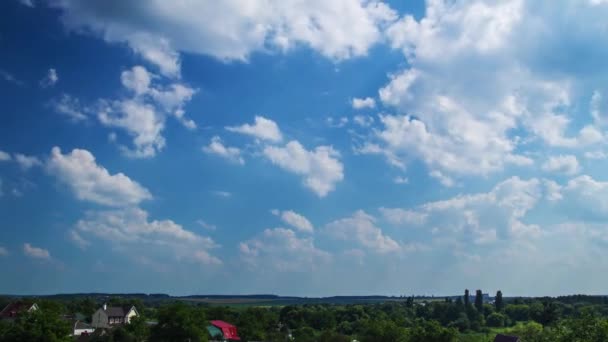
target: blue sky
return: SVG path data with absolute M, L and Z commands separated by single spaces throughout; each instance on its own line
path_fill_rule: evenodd
M 161 1 L 20 1 L 0 3 L 0 91 L 3 97 L 0 124 L 0 253 L 1 293 L 25 294 L 93 291 L 186 294 L 269 293 L 312 296 L 368 294 L 453 294 L 470 287 L 509 295 L 552 295 L 574 293 L 605 293 L 608 239 L 608 180 L 605 176 L 608 154 L 608 74 L 602 69 L 608 54 L 607 29 L 608 2 L 599 0 L 525 2 L 521 0 L 380 2 L 373 0 L 302 1 L 183 1 L 178 4 Z

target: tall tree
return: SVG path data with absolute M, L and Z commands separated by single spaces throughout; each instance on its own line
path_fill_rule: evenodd
M 499 289 L 496 294 L 495 301 L 496 312 L 497 311 L 501 311 L 504 307 L 502 293 Z
M 476 290 L 475 304 L 475 308 L 476 308 L 478 312 L 483 312 L 483 296 L 482 291 L 478 289 L 479 290 Z
M 467 289 L 465 289 L 464 300 L 465 307 L 468 307 L 470 303 L 469 298 L 470 300 L 469 290 Z

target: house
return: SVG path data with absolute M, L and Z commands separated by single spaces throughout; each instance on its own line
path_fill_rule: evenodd
M 211 320 L 211 326 L 207 328 L 210 334 L 214 338 L 221 338 L 221 340 L 234 341 L 239 341 L 241 340 L 238 334 L 236 326 L 220 320 Z M 221 332 L 221 337 L 216 333 L 219 331 Z
M 36 303 L 31 304 L 22 302 L 14 302 L 7 305 L 0 313 L 0 319 L 5 320 L 14 320 L 18 315 L 28 312 L 32 312 L 40 309 L 39 308 Z
M 494 342 L 519 342 L 522 341 L 518 338 L 520 337 L 504 335 L 500 334 L 497 334 L 494 340 Z
M 73 326 L 73 336 L 88 335 L 92 334 L 95 330 L 92 326 L 86 323 L 79 320 L 76 320 Z
M 108 328 L 115 325 L 128 324 L 133 317 L 139 316 L 138 312 L 134 306 L 128 307 L 115 306 L 111 307 L 107 306 L 107 304 L 105 304 L 100 308 L 93 314 L 91 324 L 93 328 Z

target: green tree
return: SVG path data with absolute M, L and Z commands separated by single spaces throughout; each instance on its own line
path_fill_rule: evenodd
M 129 324 L 125 325 L 125 329 L 133 338 L 133 340 L 138 342 L 145 341 L 149 338 L 150 332 L 149 326 L 146 322 L 146 318 L 143 316 L 138 316 L 131 319 Z
M 59 313 L 51 311 L 47 312 L 42 312 L 42 310 L 37 310 L 29 313 L 25 313 L 19 316 L 8 328 L 4 333 L 3 340 L 8 341 L 23 342 L 32 341 L 51 342 L 70 341 L 71 326 L 69 322 L 61 318 Z
M 181 342 L 185 341 L 198 342 L 203 342 L 208 340 L 208 333 L 206 329 L 207 323 L 204 312 L 199 308 L 195 308 L 187 305 L 182 302 L 175 303 L 161 307 L 158 311 L 158 324 L 152 329 L 150 341 L 155 342 Z
M 464 299 L 464 303 L 465 307 L 468 307 L 470 304 L 470 297 L 469 290 L 467 289 L 465 289 Z
M 454 328 L 445 328 L 440 325 L 439 322 L 432 320 L 430 321 L 418 320 L 413 328 L 409 332 L 409 337 L 408 341 L 413 342 L 449 342 L 456 341 L 458 334 L 457 330 Z
M 499 290 L 498 290 L 495 297 L 495 303 L 496 311 L 501 312 L 504 307 L 502 292 Z
M 478 312 L 483 313 L 483 298 L 482 291 L 480 290 L 476 290 L 475 304 L 475 308 L 476 308 Z
M 491 327 L 501 327 L 505 326 L 506 316 L 503 314 L 496 312 L 494 312 L 488 316 L 486 320 L 486 324 Z

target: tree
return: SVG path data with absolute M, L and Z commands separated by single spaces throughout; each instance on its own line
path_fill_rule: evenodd
M 483 298 L 482 291 L 480 290 L 476 290 L 475 305 L 475 309 L 476 307 L 477 311 L 483 313 Z
M 125 329 L 133 338 L 133 340 L 139 342 L 147 340 L 150 334 L 150 330 L 145 318 L 142 316 L 139 316 L 131 318 L 130 323 L 126 325 Z
M 458 333 L 455 328 L 445 328 L 440 325 L 439 322 L 433 320 L 431 321 L 418 320 L 413 328 L 409 332 L 409 342 L 451 342 L 456 340 Z M 396 339 L 391 341 L 397 341 Z
M 468 307 L 470 304 L 470 299 L 469 290 L 467 289 L 465 289 L 464 299 L 464 303 L 465 307 Z
M 206 329 L 207 323 L 204 312 L 199 308 L 194 308 L 181 302 L 177 302 L 173 304 L 161 307 L 158 312 L 158 324 L 152 330 L 150 341 L 177 342 L 189 341 L 194 342 L 203 342 L 208 340 L 208 333 Z
M 496 311 L 501 312 L 504 307 L 502 292 L 499 290 L 498 290 L 495 297 L 495 303 Z
M 52 342 L 71 341 L 69 335 L 71 332 L 70 322 L 62 319 L 58 313 L 53 311 L 45 312 L 41 310 L 37 310 L 32 312 L 21 314 L 2 336 L 4 341 L 13 341 L 17 342 L 36 341 Z
M 506 316 L 503 314 L 496 312 L 494 312 L 487 317 L 486 322 L 488 326 L 493 327 L 501 327 L 505 326 Z

